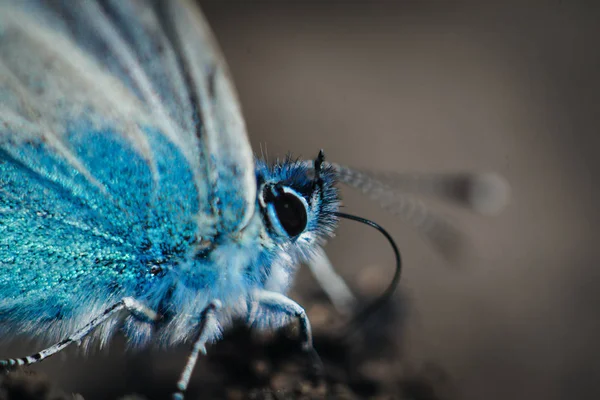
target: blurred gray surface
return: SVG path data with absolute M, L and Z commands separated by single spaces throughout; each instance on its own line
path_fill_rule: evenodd
M 409 309 L 405 328 L 397 330 L 408 363 L 436 362 L 448 371 L 463 399 L 600 399 L 600 321 L 598 317 L 600 272 L 596 263 L 600 260 L 597 176 L 600 168 L 598 125 L 600 97 L 597 9 L 557 2 L 550 6 L 474 6 L 445 3 L 365 1 L 316 3 L 201 1 L 228 60 L 237 85 L 255 152 L 267 147 L 270 159 L 287 154 L 313 158 L 322 147 L 331 161 L 380 171 L 431 172 L 477 170 L 503 173 L 513 187 L 510 206 L 497 218 L 474 216 L 462 210 L 439 207 L 466 234 L 463 255 L 454 263 L 447 262 L 409 226 L 349 189 L 343 192 L 346 211 L 377 221 L 389 229 L 402 250 L 405 268 L 401 286 Z M 63 382 L 64 389 L 92 393 L 112 384 L 117 393 L 136 368 L 148 368 L 152 377 L 174 365 L 183 365 L 185 351 L 160 353 L 153 365 L 125 363 L 119 340 L 110 350 L 111 357 L 57 357 L 37 367 Z M 342 222 L 337 237 L 326 248 L 333 262 L 355 291 L 360 292 L 365 271 L 379 270 L 384 278 L 392 278 L 393 259 L 388 244 L 375 232 L 351 222 Z M 303 270 L 294 291 L 296 298 L 318 291 L 312 278 Z M 177 375 L 174 370 L 164 382 L 174 384 Z

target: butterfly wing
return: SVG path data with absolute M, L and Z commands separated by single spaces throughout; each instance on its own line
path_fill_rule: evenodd
M 192 0 L 184 0 L 181 5 L 176 2 L 162 2 L 166 12 L 170 17 L 170 22 L 180 43 L 180 53 L 188 72 L 190 83 L 195 88 L 194 93 L 203 118 L 206 151 L 209 157 L 211 175 L 209 180 L 217 194 L 213 197 L 218 204 L 220 232 L 234 232 L 245 225 L 253 213 L 256 199 L 256 179 L 254 171 L 254 160 L 247 137 L 245 124 L 227 66 L 206 21 Z M 210 47 L 215 51 L 204 51 Z
M 52 336 L 61 336 L 110 303 L 138 288 L 148 273 L 146 254 L 155 258 L 183 251 L 193 241 L 238 231 L 253 212 L 256 191 L 252 156 L 239 106 L 225 66 L 204 19 L 190 1 L 52 1 L 26 0 L 18 2 L 4 0 L 0 2 L 0 319 L 15 329 L 41 330 L 43 321 L 53 322 Z

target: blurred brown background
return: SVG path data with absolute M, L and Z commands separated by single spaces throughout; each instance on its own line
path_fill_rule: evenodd
M 596 184 L 600 163 L 595 157 L 599 149 L 600 64 L 598 6 L 554 1 L 536 5 L 371 1 L 312 2 L 200 1 L 230 64 L 240 95 L 254 149 L 266 146 L 271 159 L 291 151 L 294 155 L 313 158 L 322 147 L 331 161 L 379 171 L 428 172 L 477 170 L 503 173 L 513 187 L 510 206 L 497 218 L 474 216 L 461 210 L 443 208 L 469 240 L 460 260 L 451 265 L 409 226 L 351 190 L 343 190 L 347 211 L 382 223 L 396 237 L 406 265 L 401 286 L 408 311 L 405 326 L 397 330 L 408 363 L 435 362 L 448 372 L 462 398 L 478 400 L 600 399 L 600 295 L 598 190 Z M 350 222 L 342 222 L 337 238 L 326 248 L 338 270 L 358 292 L 361 271 L 376 267 L 389 279 L 393 260 L 389 246 L 376 232 Z M 63 388 L 89 394 L 107 385 L 124 386 L 130 371 L 118 343 L 109 350 L 113 356 L 73 357 L 51 360 L 39 367 L 64 383 Z M 309 274 L 302 270 L 294 294 L 319 292 Z M 162 354 L 182 366 L 187 349 Z M 135 366 L 161 370 L 158 357 L 154 366 L 139 363 Z
M 438 362 L 449 371 L 464 399 L 600 399 L 600 295 L 598 190 L 596 185 L 599 169 L 600 64 L 598 11 L 597 6 L 559 2 L 527 6 L 515 4 L 476 5 L 445 2 L 362 1 L 312 2 L 201 2 L 228 59 L 238 88 L 255 152 L 265 144 L 271 157 L 292 153 L 311 158 L 323 147 L 329 159 L 347 165 L 385 171 L 447 171 L 480 170 L 501 172 L 512 184 L 512 202 L 498 218 L 475 217 L 461 211 L 449 213 L 470 241 L 463 257 L 451 266 L 408 226 L 350 190 L 343 191 L 348 211 L 384 223 L 398 240 L 406 264 L 401 288 L 409 299 L 408 335 L 404 343 L 409 360 Z M 377 265 L 384 274 L 392 268 L 391 252 L 382 238 L 367 229 L 347 221 L 327 249 L 337 268 L 352 283 L 366 266 Z M 314 281 L 300 277 L 299 281 L 314 287 Z

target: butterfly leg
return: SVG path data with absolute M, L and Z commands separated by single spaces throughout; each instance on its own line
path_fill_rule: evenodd
M 290 317 L 299 319 L 300 325 L 300 330 L 302 350 L 306 352 L 311 358 L 311 363 L 317 375 L 320 375 L 322 370 L 322 363 L 316 351 L 313 346 L 313 340 L 310 322 L 304 309 L 298 304 L 281 293 L 263 290 L 258 290 L 253 293 L 250 311 L 249 322 L 260 326 L 260 320 L 265 319 L 269 320 L 269 328 L 276 329 L 285 325 Z M 272 318 L 264 318 L 267 316 L 261 313 L 271 314 Z
M 318 248 L 313 257 L 308 263 L 309 268 L 315 278 L 334 306 L 341 314 L 350 315 L 356 307 L 357 302 L 356 298 L 344 281 L 336 272 L 333 266 L 322 248 Z
M 61 351 L 72 343 L 80 340 L 89 334 L 98 326 L 117 313 L 125 309 L 137 318 L 148 321 L 155 321 L 159 319 L 159 315 L 131 297 L 127 297 L 103 311 L 101 315 L 97 316 L 82 328 L 67 338 L 33 355 L 25 357 L 0 360 L 0 368 L 10 369 L 20 366 L 27 366 L 41 361 Z
M 213 300 L 203 311 L 201 315 L 201 323 L 196 341 L 194 343 L 191 354 L 189 356 L 185 367 L 181 374 L 180 378 L 177 384 L 178 391 L 173 394 L 173 400 L 183 400 L 184 396 L 184 393 L 187 389 L 191 375 L 200 353 L 206 354 L 206 343 L 210 340 L 213 335 L 215 327 L 217 323 L 215 314 L 221 307 L 221 302 L 218 300 Z

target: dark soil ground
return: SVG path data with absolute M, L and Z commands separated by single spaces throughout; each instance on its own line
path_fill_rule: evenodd
M 295 399 L 388 399 L 437 400 L 454 399 L 451 381 L 442 370 L 434 365 L 408 366 L 402 362 L 400 319 L 401 311 L 391 303 L 379 310 L 359 329 L 349 335 L 342 320 L 326 302 L 316 302 L 307 311 L 312 320 L 315 336 L 315 346 L 323 362 L 323 371 L 319 374 L 311 367 L 308 356 L 300 350 L 297 335 L 297 327 L 293 325 L 279 331 L 268 334 L 252 332 L 241 326 L 228 331 L 223 340 L 210 347 L 208 356 L 200 361 L 193 375 L 186 399 L 270 399 L 274 400 Z M 174 373 L 165 378 L 153 376 L 144 368 L 148 360 L 138 356 L 135 379 L 140 381 L 133 393 L 115 396 L 107 381 L 106 393 L 74 394 L 62 392 L 59 382 L 52 381 L 45 374 L 26 369 L 0 375 L 0 400 L 18 399 L 47 400 L 106 398 L 130 399 L 168 399 L 175 386 Z M 103 379 L 100 373 L 96 379 Z

